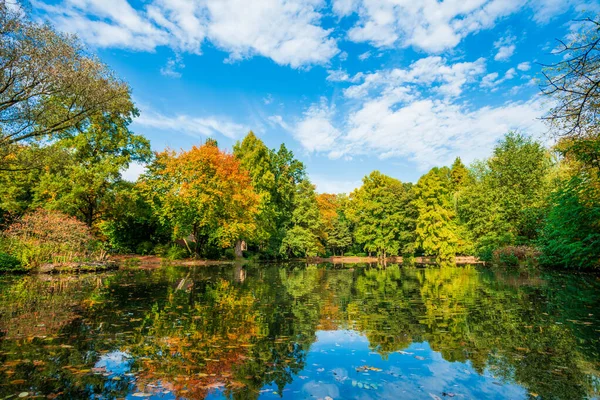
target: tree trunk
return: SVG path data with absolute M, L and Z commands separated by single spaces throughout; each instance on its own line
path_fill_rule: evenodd
M 242 244 L 242 240 L 237 240 L 235 244 L 235 250 L 234 248 L 236 258 L 241 258 L 243 257 Z

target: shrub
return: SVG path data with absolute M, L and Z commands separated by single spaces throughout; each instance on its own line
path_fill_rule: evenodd
M 0 253 L 0 272 L 22 272 L 26 270 L 21 267 L 20 261 L 16 258 L 8 254 L 4 253 Z
M 368 256 L 366 252 L 365 254 L 364 252 L 362 253 L 356 253 L 355 256 L 358 257 L 366 257 Z
M 168 250 L 164 256 L 170 260 L 177 260 L 186 258 L 189 255 L 187 250 L 181 247 L 176 245 L 172 245 Z
M 153 254 L 158 256 L 161 257 L 166 257 L 166 255 L 168 252 L 170 248 L 170 245 L 168 244 L 159 244 L 155 245 L 153 250 Z
M 497 265 L 514 267 L 519 266 L 531 266 L 537 263 L 540 253 L 536 248 L 528 246 L 504 246 L 493 251 L 492 259 L 493 263 Z
M 136 254 L 141 255 L 147 255 L 152 254 L 152 253 L 154 249 L 154 245 L 152 242 L 148 241 L 144 241 L 137 245 L 136 250 Z
M 18 259 L 23 267 L 32 268 L 47 262 L 55 263 L 60 262 L 70 262 L 87 257 L 91 254 L 94 241 L 89 228 L 83 223 L 74 218 L 59 212 L 40 209 L 24 216 L 15 222 L 3 233 L 6 250 Z
M 230 248 L 227 249 L 226 248 L 223 254 L 223 257 L 228 260 L 234 260 L 236 259 L 235 250 Z

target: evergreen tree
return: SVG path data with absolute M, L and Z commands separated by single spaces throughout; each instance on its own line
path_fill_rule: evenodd
M 456 231 L 457 230 L 451 190 L 452 184 L 450 171 L 447 167 L 439 168 L 435 167 L 419 180 L 415 188 L 415 204 L 418 214 L 416 222 L 416 246 L 422 250 L 427 255 L 435 256 L 438 262 L 452 261 L 457 252 L 459 241 Z
M 275 203 L 277 191 L 273 161 L 273 154 L 259 138 L 251 131 L 250 131 L 242 141 L 235 144 L 233 148 L 233 154 L 239 160 L 241 167 L 249 172 L 253 187 L 259 196 L 259 204 L 257 218 L 257 234 L 255 239 L 259 245 L 259 248 L 264 248 L 271 237 L 276 235 L 277 227 L 277 207 Z
M 287 230 L 282 242 L 280 249 L 280 254 L 288 256 L 315 256 L 323 250 L 322 246 L 319 241 L 319 233 L 321 229 L 320 215 L 314 187 L 308 179 L 304 179 L 297 185 L 293 205 L 293 210 L 291 220 L 291 227 Z
M 363 185 L 352 193 L 350 202 L 348 206 L 348 217 L 354 224 L 354 235 L 357 243 L 361 244 L 366 251 L 375 253 L 382 257 L 397 255 L 413 242 L 414 218 L 414 212 L 411 204 L 412 192 L 410 184 L 405 184 L 378 171 L 374 171 L 363 179 Z

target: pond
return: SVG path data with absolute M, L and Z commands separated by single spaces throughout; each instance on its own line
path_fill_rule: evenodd
M 594 275 L 555 273 L 498 273 L 472 266 L 418 268 L 357 266 L 340 269 L 330 265 L 266 265 L 199 267 L 194 268 L 171 266 L 150 270 L 132 268 L 111 273 L 71 276 L 0 277 L 0 398 L 129 399 L 275 399 L 279 398 L 302 399 L 583 399 L 600 397 L 600 280 Z

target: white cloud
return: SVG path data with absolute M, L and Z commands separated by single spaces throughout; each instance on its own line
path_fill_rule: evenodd
M 444 58 L 437 56 L 432 56 L 417 60 L 406 69 L 399 69 L 383 70 L 351 78 L 355 81 L 362 81 L 361 85 L 355 85 L 345 89 L 344 93 L 347 98 L 363 98 L 371 95 L 375 92 L 380 93 L 384 96 L 397 99 L 395 101 L 406 100 L 416 90 L 426 89 L 441 95 L 451 97 L 460 96 L 465 85 L 475 80 L 476 77 L 485 71 L 485 60 L 481 58 L 473 62 L 462 62 L 449 65 Z
M 468 90 L 477 90 L 477 85 L 497 90 L 500 83 L 516 77 L 518 71 L 512 67 L 503 74 L 493 72 L 479 79 L 485 72 L 485 61 L 480 59 L 473 62 L 449 63 L 441 57 L 426 57 L 415 62 L 405 69 L 381 70 L 362 76 L 359 83 L 351 84 L 344 92 L 347 104 L 343 105 L 348 111 L 347 116 L 341 118 L 322 100 L 309 108 L 298 127 L 292 131 L 303 147 L 310 151 L 325 153 L 331 158 L 349 157 L 364 154 L 377 155 L 381 158 L 405 157 L 414 161 L 420 168 L 425 169 L 435 165 L 447 165 L 457 156 L 463 157 L 466 162 L 488 155 L 497 140 L 510 130 L 517 129 L 534 134 L 540 134 L 546 128 L 538 118 L 544 113 L 541 102 L 537 97 L 525 102 L 509 101 L 500 105 L 476 107 L 462 99 L 462 95 Z
M 499 61 L 508 61 L 512 56 L 516 50 L 516 46 L 514 42 L 516 38 L 512 36 L 506 36 L 494 42 L 494 47 L 498 50 L 496 56 L 495 54 L 494 60 Z
M 86 42 L 99 47 L 120 47 L 135 50 L 152 51 L 160 46 L 168 46 L 179 52 L 200 54 L 204 42 L 209 41 L 219 48 L 229 53 L 228 61 L 235 61 L 259 55 L 270 58 L 277 63 L 295 68 L 318 64 L 327 64 L 331 58 L 339 53 L 336 40 L 330 37 L 331 31 L 320 27 L 321 14 L 319 10 L 324 6 L 323 0 L 255 0 L 250 3 L 246 0 L 150 0 L 143 9 L 135 9 L 125 0 L 65 0 L 54 6 L 34 0 L 34 5 L 44 10 L 47 16 L 62 30 L 78 33 Z
M 282 116 L 278 115 L 272 115 L 274 116 L 269 116 L 267 119 L 271 126 L 278 126 L 288 131 L 292 131 L 292 127 L 289 126 L 284 120 Z
M 408 157 L 414 161 L 423 169 L 436 165 L 449 165 L 456 156 L 462 156 L 466 163 L 488 155 L 497 140 L 512 129 L 520 129 L 526 132 L 540 133 L 545 127 L 537 118 L 544 112 L 537 98 L 527 102 L 509 102 L 497 107 L 488 107 L 472 110 L 463 105 L 440 100 L 421 99 L 398 108 L 375 99 L 365 103 L 361 109 L 349 116 L 347 123 L 348 134 L 343 138 L 345 152 L 357 154 L 365 152 L 379 154 L 381 158 L 394 157 Z
M 493 27 L 498 20 L 525 8 L 539 10 L 543 17 L 536 14 L 536 22 L 546 22 L 553 16 L 568 11 L 569 5 L 561 7 L 561 3 L 572 0 L 457 0 L 435 1 L 423 0 L 419 1 L 363 0 L 333 0 L 333 11 L 340 17 L 358 14 L 358 20 L 348 33 L 349 39 L 356 42 L 368 42 L 377 47 L 407 47 L 412 46 L 429 52 L 438 53 L 455 47 L 463 39 L 470 34 Z
M 490 73 L 483 77 L 479 87 L 486 88 L 494 88 L 492 91 L 494 91 L 497 86 L 506 81 L 512 79 L 516 76 L 517 72 L 516 72 L 515 68 L 511 68 L 506 71 L 503 77 L 499 79 L 499 73 L 495 72 Z
M 518 64 L 517 69 L 521 71 L 527 71 L 531 69 L 531 66 L 529 62 L 523 62 Z
M 193 116 L 182 114 L 169 116 L 149 110 L 142 112 L 140 116 L 133 121 L 137 124 L 161 130 L 184 133 L 194 137 L 222 135 L 229 138 L 234 139 L 242 137 L 251 129 L 244 125 L 231 121 L 227 118 L 214 116 Z
M 174 78 L 181 78 L 181 73 L 178 69 L 183 69 L 185 66 L 183 62 L 182 58 L 180 54 L 176 54 L 175 58 L 168 58 L 166 65 L 162 67 L 160 71 L 162 75 Z
M 341 70 L 328 70 L 328 75 L 326 79 L 327 80 L 333 82 L 343 82 L 348 81 L 351 79 L 346 71 L 339 69 Z
M 493 87 L 497 85 L 497 80 L 499 76 L 500 75 L 496 72 L 492 72 L 484 76 L 481 82 L 480 86 L 486 88 Z
M 371 57 L 371 53 L 370 50 L 359 55 L 358 58 L 360 61 L 364 61 Z
M 320 103 L 314 104 L 305 112 L 302 119 L 292 131 L 295 138 L 301 143 L 303 147 L 309 151 L 323 151 L 331 149 L 341 135 L 340 131 L 334 127 L 331 121 L 333 118 L 335 110 L 333 106 L 328 105 L 325 98 L 322 98 Z

